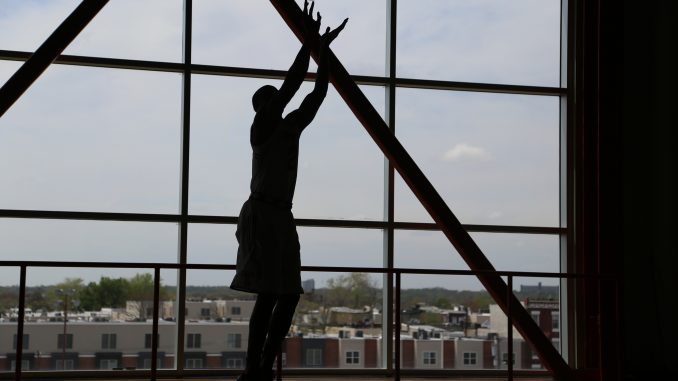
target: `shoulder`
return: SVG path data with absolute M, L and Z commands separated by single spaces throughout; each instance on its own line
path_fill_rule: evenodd
M 291 112 L 284 117 L 281 123 L 281 127 L 283 127 L 287 132 L 291 132 L 296 134 L 300 134 L 302 130 L 300 120 L 301 113 L 298 109 Z
M 259 110 L 255 116 L 250 129 L 250 141 L 252 145 L 260 145 L 268 141 L 278 125 L 281 124 L 281 117 L 265 110 Z

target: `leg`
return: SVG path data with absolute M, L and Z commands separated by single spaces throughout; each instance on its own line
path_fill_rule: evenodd
M 257 378 L 258 367 L 261 360 L 262 349 L 266 339 L 268 328 L 276 301 L 276 297 L 272 295 L 262 294 L 258 294 L 250 319 L 249 328 L 248 348 L 247 350 L 245 371 L 239 380 L 243 381 Z
M 299 298 L 298 294 L 282 295 L 278 297 L 271 319 L 268 331 L 268 337 L 263 349 L 261 363 L 261 371 L 265 381 L 270 381 L 271 370 L 276 356 L 284 338 L 289 330 Z

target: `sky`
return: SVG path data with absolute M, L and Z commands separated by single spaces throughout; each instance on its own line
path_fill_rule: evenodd
M 52 65 L 0 120 L 0 209 L 59 210 L 146 213 L 179 213 L 181 104 L 181 75 L 172 73 Z M 556 227 L 559 222 L 559 98 L 553 97 L 399 88 L 396 93 L 396 135 L 462 223 Z M 397 77 L 558 87 L 560 79 L 560 3 L 554 0 L 402 0 L 398 2 L 396 67 Z M 294 212 L 297 218 L 383 220 L 384 157 L 332 87 L 318 115 L 302 137 Z M 251 158 L 247 131 L 252 119 L 251 94 L 262 84 L 280 85 L 279 81 L 244 78 L 192 75 L 189 210 L 190 214 L 236 216 L 248 192 Z M 179 226 L 169 223 L 0 219 L 0 259 L 155 262 L 176 262 Z M 287 70 L 300 45 L 268 1 L 230 0 L 194 0 L 193 63 Z M 66 54 L 174 62 L 182 60 L 182 0 L 112 0 L 66 50 Z M 325 25 L 336 26 L 347 16 L 349 22 L 332 49 L 351 74 L 381 76 L 386 72 L 386 0 L 320 0 L 315 3 Z M 381 230 L 299 227 L 303 265 L 380 267 L 383 263 L 383 239 Z M 72 0 L 0 0 L 0 50 L 33 51 L 79 2 Z M 558 271 L 560 246 L 558 236 L 473 233 L 473 237 L 498 270 Z M 441 232 L 397 231 L 395 238 L 395 265 L 403 267 L 468 269 Z M 234 264 L 237 246 L 232 225 L 190 224 L 188 232 L 190 263 Z M 96 280 L 101 276 L 132 276 L 137 270 L 29 270 L 28 285 L 57 283 L 67 276 Z M 432 221 L 397 175 L 394 213 L 397 221 Z M 469 277 L 407 276 L 402 283 L 406 287 L 441 286 L 462 289 L 481 289 L 478 282 Z M 190 271 L 189 284 L 228 285 L 233 273 L 221 271 Z M 377 111 L 384 115 L 385 89 L 377 86 L 360 86 Z M 0 60 L 0 83 L 4 83 L 21 63 Z M 0 285 L 17 284 L 17 269 L 0 269 Z M 293 110 L 313 85 L 306 82 L 286 111 Z M 320 283 L 337 274 L 302 274 Z M 175 274 L 163 270 L 163 281 L 172 284 Z M 528 279 L 524 285 L 544 280 Z

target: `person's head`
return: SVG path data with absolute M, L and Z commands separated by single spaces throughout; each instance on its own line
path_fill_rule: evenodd
M 256 111 L 269 100 L 278 92 L 277 88 L 271 85 L 264 85 L 257 90 L 254 94 L 252 98 L 252 104 L 255 111 Z

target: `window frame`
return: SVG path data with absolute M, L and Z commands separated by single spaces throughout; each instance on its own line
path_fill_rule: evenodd
M 185 369 L 199 369 L 204 368 L 204 359 L 202 358 L 191 357 L 189 358 L 185 358 L 185 365 L 186 363 Z
M 436 365 L 438 364 L 437 360 L 438 356 L 438 352 L 436 351 L 423 351 L 422 356 L 422 363 L 425 365 Z
M 476 351 L 466 351 L 462 352 L 462 362 L 464 366 L 473 366 L 478 365 L 478 352 Z
M 144 336 L 144 349 L 152 349 L 153 347 L 153 334 L 151 333 L 145 333 Z M 159 338 L 160 336 L 158 333 L 156 336 L 158 347 L 160 344 Z
M 70 358 L 66 359 L 65 359 L 58 358 L 54 360 L 54 364 L 55 370 L 74 370 L 75 368 L 75 360 Z
M 124 66 L 129 69 L 147 70 L 166 70 L 156 63 L 144 62 L 145 61 L 136 62 L 121 60 L 123 63 L 111 59 L 92 57 L 83 57 L 75 60 L 76 64 L 83 65 L 90 65 L 94 66 L 96 63 L 103 66 L 111 67 Z M 392 236 L 394 231 L 408 227 L 414 227 L 408 223 L 400 224 L 395 224 L 392 217 L 387 215 L 384 220 L 377 222 L 378 227 L 384 230 L 385 242 L 386 242 L 385 253 L 385 267 L 392 268 L 393 244 Z M 396 77 L 392 71 L 383 78 L 376 80 L 376 81 L 384 86 L 387 92 L 394 90 L 399 86 L 423 86 L 432 86 L 433 88 L 434 84 L 426 82 L 425 80 L 408 82 Z M 344 221 L 326 220 L 318 220 L 306 222 L 310 226 L 317 224 L 328 225 L 334 227 L 342 227 L 347 225 L 365 228 L 374 228 L 375 224 L 358 221 L 351 221 L 348 223 Z M 469 86 L 465 90 L 480 91 L 494 91 L 498 89 L 481 85 L 468 84 L 464 85 L 448 83 L 435 84 L 448 89 L 459 88 L 464 91 L 464 86 Z M 34 218 L 55 218 L 71 219 L 75 216 L 68 211 L 55 213 L 47 211 L 32 211 L 31 215 Z M 567 240 L 570 238 L 569 228 L 559 227 L 557 231 L 551 230 L 546 231 L 538 227 L 533 230 L 529 227 L 524 227 L 524 231 L 535 232 L 538 234 L 559 234 Z M 179 316 L 177 316 L 178 329 L 177 340 L 179 343 L 183 342 L 183 334 L 186 324 L 185 318 L 189 311 L 182 314 L 179 308 Z M 171 70 L 175 71 L 179 71 L 179 66 L 186 76 L 189 84 L 190 82 L 190 76 L 194 69 L 190 64 L 190 55 L 184 59 L 187 61 Z M 74 344 L 73 334 L 69 334 L 61 340 L 57 339 L 58 343 L 58 349 L 72 349 Z M 185 213 L 183 207 L 181 214 L 171 217 L 172 221 L 180 223 L 183 229 L 185 229 L 185 221 L 192 219 L 200 219 Z M 184 267 L 180 268 L 180 272 L 184 274 L 184 282 L 187 261 L 186 258 L 185 245 L 180 244 L 179 265 Z M 242 75 L 240 68 L 234 68 L 226 69 L 220 68 L 215 70 L 214 75 Z M 387 290 L 392 290 L 393 280 L 391 277 L 388 282 L 384 282 L 384 301 L 393 300 L 393 295 Z M 385 193 L 391 196 L 391 199 L 386 199 L 385 203 L 392 201 L 393 192 L 392 188 L 393 184 L 389 182 L 389 176 L 385 176 Z M 392 341 L 392 335 L 385 335 L 384 349 L 389 352 L 394 353 L 394 349 Z M 92 216 L 97 218 L 106 219 L 114 219 L 120 217 L 112 213 L 98 213 L 94 212 Z M 143 216 L 140 214 L 136 215 L 132 213 L 131 219 L 139 219 L 139 221 L 145 221 L 154 220 L 154 216 Z M 233 216 L 226 216 L 226 219 L 213 219 L 208 223 L 235 223 L 232 220 Z M 186 348 L 201 348 L 201 339 L 199 335 L 197 341 L 198 346 L 195 346 L 195 337 L 193 337 L 193 346 L 188 345 L 189 341 L 188 336 Z M 387 368 L 393 366 L 392 362 L 389 358 L 393 356 L 383 355 L 384 362 L 383 366 Z M 186 283 L 177 285 L 179 296 L 185 295 L 185 291 Z M 424 224 L 422 225 L 417 225 L 417 229 L 428 230 L 435 230 L 436 227 Z M 567 245 L 561 253 L 561 257 L 565 255 L 564 262 L 568 261 L 567 253 L 571 250 Z M 63 57 L 57 60 L 56 64 L 67 64 L 71 58 Z M 499 226 L 488 228 L 494 232 L 499 229 L 505 228 L 509 230 L 516 227 Z M 184 120 L 184 131 L 190 131 L 190 121 Z M 276 76 L 280 76 L 280 74 L 263 70 L 257 73 L 263 74 L 267 73 Z M 559 342 L 566 342 L 569 337 L 565 335 L 568 332 L 564 332 Z M 183 164 L 187 169 L 188 155 L 185 155 Z M 183 98 L 189 105 L 183 107 L 190 107 L 190 96 Z M 392 167 L 387 170 L 392 177 L 394 172 Z M 481 231 L 486 228 L 481 226 L 472 228 Z M 179 305 L 183 305 L 184 298 L 178 298 Z M 183 153 L 188 151 L 188 144 L 182 148 Z M 564 200 L 568 198 L 569 191 L 563 195 Z M 8 213 L 3 212 L 0 217 L 6 217 Z M 563 317 L 567 316 L 565 308 L 563 308 Z M 566 322 L 563 322 L 563 330 L 566 331 Z M 182 185 L 182 190 L 186 190 L 187 185 Z M 394 322 L 385 321 L 385 326 Z M 182 345 L 179 345 L 179 351 L 183 351 Z M 565 97 L 565 92 L 561 91 L 561 96 Z M 569 121 L 568 120 L 565 125 L 561 126 L 563 130 Z M 184 234 L 181 234 L 181 240 L 184 240 Z M 394 120 L 388 120 L 389 123 L 394 123 Z M 387 102 L 395 102 L 391 98 Z M 185 177 L 186 170 L 181 174 Z M 560 298 L 565 303 L 566 298 Z M 181 370 L 181 363 L 177 368 Z M 374 82 L 375 80 L 371 78 L 370 82 Z M 393 107 L 394 103 L 388 103 Z M 188 201 L 182 200 L 182 204 Z M 567 5 L 567 0 L 563 1 Z M 570 222 L 566 226 L 571 226 Z M 191 44 L 189 39 L 188 46 Z M 566 168 L 567 172 L 571 169 Z M 388 43 L 396 43 L 394 41 Z M 24 349 L 28 349 L 27 345 Z
M 21 362 L 21 370 L 24 371 L 30 371 L 31 369 L 30 370 L 31 361 L 27 359 L 22 359 Z M 16 359 L 12 359 L 10 362 L 10 371 L 15 371 L 16 369 Z
M 320 348 L 306 348 L 305 353 L 305 362 L 307 367 L 321 367 L 323 364 L 323 357 L 324 351 Z
M 346 351 L 345 352 L 345 364 L 350 365 L 356 365 L 360 364 L 360 358 L 361 360 L 360 351 L 356 350 L 348 350 Z
M 62 350 L 64 349 L 64 340 L 65 342 L 65 349 L 73 349 L 74 342 L 74 338 L 72 333 L 67 333 L 64 337 L 64 333 L 58 333 L 57 336 L 57 349 Z
M 226 336 L 226 348 L 229 349 L 238 349 L 242 348 L 242 334 L 240 333 L 233 333 L 229 332 Z
M 106 350 L 110 350 L 117 349 L 117 334 L 115 333 L 102 333 L 101 336 L 101 349 Z
M 191 349 L 199 349 L 202 347 L 201 338 L 201 333 L 187 333 L 186 348 Z
M 29 348 L 30 340 L 30 334 L 23 333 L 23 337 L 22 344 L 22 349 L 25 350 L 31 349 Z M 14 334 L 13 335 L 13 344 L 12 349 L 17 350 L 18 339 L 18 335 L 16 333 Z M 22 369 L 24 369 L 23 367 L 22 365 Z
M 112 370 L 121 366 L 120 362 L 118 359 L 108 358 L 97 359 L 98 367 L 98 369 L 103 370 Z
M 227 359 L 226 360 L 226 366 L 224 366 L 228 369 L 241 369 L 243 366 L 243 359 L 241 358 L 229 358 Z

